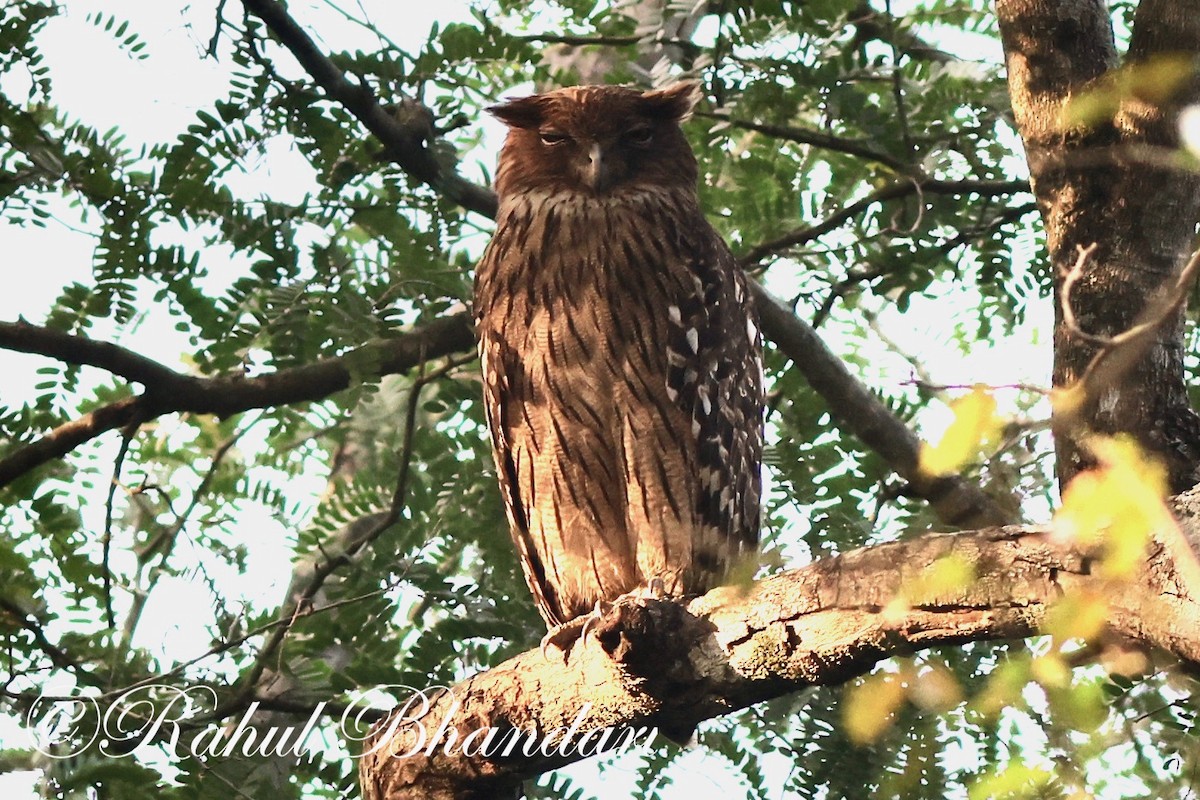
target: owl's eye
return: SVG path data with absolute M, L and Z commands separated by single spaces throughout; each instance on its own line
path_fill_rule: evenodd
M 543 144 L 551 146 L 563 143 L 569 140 L 569 136 L 559 131 L 553 130 L 545 130 L 539 132 L 540 138 Z
M 635 146 L 644 146 L 649 144 L 653 141 L 654 132 L 653 128 L 649 126 L 637 126 L 626 132 L 623 137 L 624 141 Z

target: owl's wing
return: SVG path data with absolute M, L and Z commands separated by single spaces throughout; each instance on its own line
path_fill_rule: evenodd
M 529 512 L 521 498 L 520 466 L 516 460 L 520 451 L 514 448 L 508 436 L 516 421 L 509 418 L 513 413 L 519 413 L 519 405 L 523 398 L 523 386 L 519 385 L 522 372 L 519 356 L 501 334 L 484 323 L 479 329 L 479 348 L 485 393 L 485 410 L 492 441 L 498 478 L 507 515 L 527 584 L 539 613 L 548 620 L 561 619 L 562 613 L 556 600 L 547 596 L 545 588 L 549 586 L 542 561 L 538 558 L 530 535 Z
M 704 221 L 687 237 L 693 240 L 680 251 L 691 254 L 688 271 L 694 284 L 691 291 L 680 293 L 680 304 L 667 307 L 668 334 L 666 344 L 668 397 L 688 416 L 695 442 L 698 485 L 695 509 L 703 534 L 693 554 L 697 568 L 719 575 L 741 554 L 751 552 L 757 545 L 760 520 L 761 471 L 764 399 L 760 331 L 746 277 L 722 238 Z

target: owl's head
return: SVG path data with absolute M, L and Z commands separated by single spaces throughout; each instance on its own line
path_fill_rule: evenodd
M 698 166 L 679 124 L 689 116 L 700 95 L 697 83 L 688 81 L 647 92 L 616 86 L 576 86 L 511 100 L 487 109 L 510 127 L 500 158 L 495 184 L 499 197 L 530 191 L 582 193 L 596 196 L 624 194 L 633 191 L 696 186 Z

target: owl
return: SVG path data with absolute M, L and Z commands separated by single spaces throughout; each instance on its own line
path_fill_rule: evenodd
M 488 110 L 509 127 L 495 178 L 499 207 L 495 232 L 477 268 L 474 301 L 487 416 L 499 480 L 513 537 L 535 605 L 552 629 L 587 614 L 599 605 L 646 589 L 673 597 L 703 593 L 723 581 L 734 564 L 755 551 L 759 533 L 764 400 L 760 333 L 744 273 L 698 207 L 698 163 L 680 128 L 700 96 L 696 83 L 684 82 L 654 92 L 607 86 L 576 86 L 504 102 Z

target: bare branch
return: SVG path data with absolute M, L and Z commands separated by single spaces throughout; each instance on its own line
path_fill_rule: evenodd
M 832 312 L 835 303 L 852 290 L 887 274 L 889 269 L 881 267 L 865 267 L 858 269 L 849 269 L 843 278 L 835 283 L 813 316 L 811 325 L 815 328 L 819 328 Z M 936 249 L 940 253 L 947 254 L 959 247 L 976 241 L 995 229 L 1032 211 L 1036 211 L 1036 203 L 1030 203 L 1007 207 L 1001 212 L 975 227 L 963 230 L 953 237 L 939 244 Z
M 920 441 L 908 426 L 891 412 L 868 388 L 849 372 L 843 361 L 830 351 L 811 326 L 800 319 L 756 282 L 752 282 L 757 307 L 764 329 L 784 354 L 788 355 L 810 384 L 825 400 L 829 411 L 843 428 L 852 432 L 877 453 L 911 486 L 911 492 L 929 502 L 940 519 L 956 527 L 981 527 L 1008 522 L 1007 514 L 978 487 L 957 476 L 931 477 L 918 468 Z
M 718 121 L 739 129 L 755 131 L 768 136 L 858 157 L 881 164 L 897 172 L 905 172 L 910 168 L 902 161 L 871 145 L 869 141 L 835 136 L 824 132 L 800 127 L 771 124 L 733 118 L 725 112 L 709 112 L 697 111 L 693 116 Z
M 820 327 L 830 314 L 836 301 L 842 297 L 853 288 L 874 280 L 887 274 L 887 269 L 879 267 L 848 270 L 844 277 L 832 286 L 830 291 L 813 317 L 812 324 L 814 328 Z
M 0 489 L 36 467 L 65 455 L 84 443 L 108 431 L 126 426 L 141 410 L 140 397 L 130 397 L 109 404 L 59 426 L 39 439 L 0 460 Z
M 102 542 L 101 570 L 102 576 L 102 595 L 106 622 L 110 631 L 115 628 L 115 618 L 112 603 L 112 574 L 110 561 L 111 553 L 113 512 L 116 490 L 120 483 L 120 478 L 123 465 L 134 437 L 140 428 L 142 420 L 136 416 L 123 430 L 121 445 L 115 460 L 105 502 L 105 512 Z
M 1097 248 L 1097 244 L 1093 243 L 1086 247 L 1079 246 L 1077 259 L 1070 269 L 1064 271 L 1060 285 L 1060 309 L 1064 326 L 1076 337 L 1095 345 L 1105 345 L 1111 342 L 1111 337 L 1092 334 L 1083 330 L 1078 323 L 1071 300 L 1071 296 L 1075 285 L 1083 275 L 1085 266 Z
M 255 377 L 202 378 L 184 375 L 165 368 L 145 377 L 149 382 L 143 395 L 122 399 L 63 425 L 0 461 L 0 488 L 40 465 L 66 454 L 83 443 L 107 431 L 126 426 L 135 418 L 147 420 L 172 412 L 213 413 L 223 418 L 247 410 L 319 400 L 351 386 L 353 381 L 406 372 L 421 362 L 472 349 L 475 337 L 468 312 L 441 317 L 394 338 L 368 343 L 341 357 L 336 357 Z M 87 338 L 71 336 L 85 354 L 89 351 Z M 49 355 L 59 354 L 58 348 L 28 349 Z M 64 355 L 68 363 L 89 363 L 69 354 Z
M 865 197 L 849 205 L 817 224 L 798 228 L 775 239 L 757 245 L 738 258 L 743 267 L 749 267 L 762 261 L 768 256 L 782 252 L 816 239 L 836 229 L 874 204 L 897 199 L 914 194 L 964 195 L 969 194 L 984 196 L 1004 195 L 1030 191 L 1027 181 L 972 180 L 952 181 L 928 178 L 912 178 L 898 180 L 872 192 Z
M 392 159 L 408 174 L 465 208 L 490 217 L 495 215 L 496 203 L 494 194 L 443 168 L 427 147 L 432 133 L 429 126 L 420 124 L 421 114 L 405 115 L 406 124 L 387 112 L 378 102 L 368 86 L 350 81 L 342 70 L 323 54 L 308 35 L 276 0 L 242 0 L 245 8 L 258 17 L 297 59 L 309 74 L 331 99 L 341 104 L 356 117 L 384 144 L 387 156 Z
M 67 364 L 94 366 L 141 385 L 166 384 L 178 379 L 179 375 L 167 366 L 117 345 L 19 321 L 15 322 L 0 322 L 0 348 L 14 351 L 47 356 Z
M 81 682 L 95 687 L 100 682 L 65 651 L 48 639 L 41 623 L 8 598 L 0 597 L 0 612 L 5 620 L 29 632 L 38 648 L 47 656 L 55 667 L 70 670 Z
M 663 30 L 659 29 L 654 35 L 647 36 L 627 35 L 623 36 L 594 34 L 587 35 L 554 34 L 544 33 L 513 36 L 518 41 L 531 43 L 552 44 L 561 44 L 571 46 L 629 46 L 644 43 L 651 43 L 664 46 L 673 46 L 683 48 L 692 53 L 699 52 L 701 48 L 691 40 L 665 36 Z
M 1196 250 L 1181 270 L 1152 296 L 1131 327 L 1116 335 L 1109 337 L 1088 334 L 1080 330 L 1070 307 L 1070 288 L 1078 279 L 1096 246 L 1080 249 L 1076 264 L 1062 283 L 1062 310 L 1064 321 L 1074 335 L 1081 335 L 1100 346 L 1077 382 L 1065 388 L 1079 397 L 1081 402 L 1061 404 L 1063 410 L 1056 409 L 1056 428 L 1062 433 L 1079 426 L 1079 422 L 1087 418 L 1105 391 L 1118 384 L 1155 343 L 1163 326 L 1174 322 L 1183 307 L 1200 271 L 1200 249 Z

